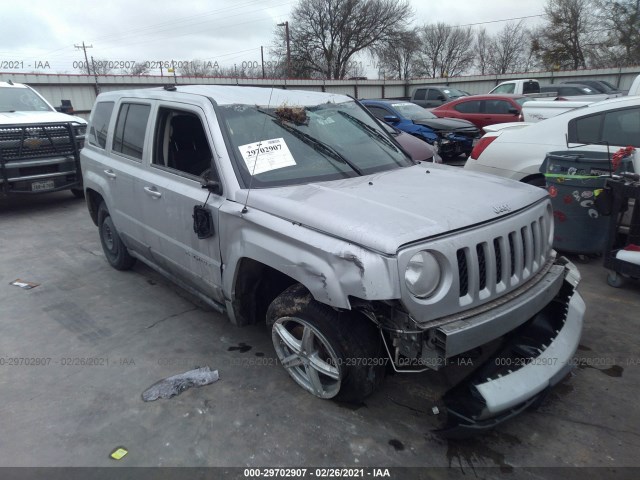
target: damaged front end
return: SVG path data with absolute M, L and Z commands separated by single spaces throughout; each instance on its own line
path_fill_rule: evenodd
M 406 364 L 422 366 L 424 370 L 437 370 L 449 364 L 460 363 L 460 358 L 473 354 L 473 371 L 441 397 L 445 412 L 443 426 L 437 431 L 446 438 L 461 438 L 489 429 L 521 412 L 538 401 L 573 368 L 572 358 L 578 346 L 582 330 L 585 305 L 576 288 L 580 276 L 574 265 L 563 257 L 553 261 L 533 279 L 502 302 L 493 302 L 489 308 L 477 308 L 459 315 L 421 324 L 399 308 L 389 305 L 377 309 L 376 318 L 382 331 L 385 345 L 395 368 Z M 507 333 L 501 333 L 515 324 Z M 475 361 L 479 355 L 482 362 Z

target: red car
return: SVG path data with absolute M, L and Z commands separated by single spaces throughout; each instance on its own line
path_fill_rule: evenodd
M 521 95 L 491 94 L 489 95 L 480 95 L 468 96 L 457 99 L 430 110 L 432 113 L 439 117 L 450 117 L 468 120 L 481 129 L 488 125 L 510 122 L 523 121 L 522 110 L 522 104 L 533 99 Z

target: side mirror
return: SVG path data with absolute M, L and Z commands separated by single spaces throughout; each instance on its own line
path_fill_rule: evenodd
M 397 116 L 391 115 L 387 115 L 389 116 L 384 116 L 384 121 L 390 123 L 399 123 L 400 121 L 400 120 Z
M 508 111 L 508 113 L 515 115 L 519 115 L 520 113 L 520 111 L 516 108 L 510 108 Z
M 438 96 L 438 100 L 444 101 L 445 100 L 446 100 L 445 96 L 441 94 L 441 95 Z
M 210 210 L 204 205 L 195 205 L 193 213 L 193 229 L 199 239 L 203 239 L 208 238 L 214 235 L 214 231 L 213 218 Z
M 211 169 L 207 169 L 200 177 L 200 182 L 203 189 L 207 189 L 210 192 L 217 195 L 222 195 L 222 186 L 220 182 L 211 178 Z

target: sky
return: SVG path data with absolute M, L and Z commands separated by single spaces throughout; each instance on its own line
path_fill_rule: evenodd
M 180 2 L 161 0 L 109 0 L 101 3 L 91 0 L 22 0 L 18 2 L 0 0 L 0 17 L 3 27 L 0 31 L 0 72 L 77 73 L 84 56 L 83 49 L 74 47 L 85 42 L 88 59 L 109 59 L 116 66 L 127 66 L 135 62 L 148 62 L 152 67 L 158 64 L 203 59 L 211 65 L 223 67 L 258 65 L 260 61 L 260 47 L 264 46 L 265 61 L 269 60 L 277 24 L 288 20 L 297 0 L 184 0 Z M 415 25 L 442 22 L 453 25 L 481 24 L 492 34 L 505 26 L 505 19 L 543 15 L 546 0 L 529 0 L 521 3 L 510 0 L 451 0 L 447 1 L 409 0 L 415 13 L 413 21 Z M 373 59 L 363 56 L 358 59 L 371 79 L 374 68 Z M 533 26 L 541 21 L 541 17 L 524 18 L 525 25 Z M 159 74 L 159 69 L 155 68 L 150 73 Z

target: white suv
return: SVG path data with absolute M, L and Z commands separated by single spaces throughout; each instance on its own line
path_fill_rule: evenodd
M 116 269 L 131 268 L 135 260 L 143 261 L 226 314 L 237 326 L 266 321 L 280 362 L 297 384 L 317 397 L 359 401 L 376 389 L 388 367 L 402 371 L 444 368 L 461 357 L 483 352 L 484 358 L 473 365 L 478 369 L 444 396 L 451 431 L 473 432 L 490 427 L 526 408 L 567 374 L 581 334 L 585 305 L 575 288 L 579 279 L 575 267 L 552 251 L 553 226 L 551 206 L 545 191 L 513 182 L 466 173 L 444 165 L 414 162 L 361 104 L 347 96 L 314 92 L 226 86 L 180 86 L 163 89 L 117 91 L 99 95 L 91 115 L 88 142 L 81 155 L 88 209 L 99 233 L 106 259 Z

